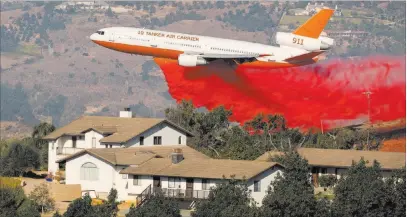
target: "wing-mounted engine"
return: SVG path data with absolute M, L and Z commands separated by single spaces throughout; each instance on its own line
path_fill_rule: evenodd
M 209 62 L 202 57 L 198 56 L 200 55 L 196 55 L 180 54 L 178 58 L 178 63 L 180 66 L 189 67 L 194 67 L 200 65 L 205 65 L 209 63 Z
M 334 40 L 330 38 L 322 36 L 319 36 L 319 38 L 312 38 L 304 36 L 297 35 L 292 33 L 278 32 L 277 31 L 276 38 L 276 43 L 280 45 L 286 46 L 293 47 L 306 50 L 309 51 L 314 51 L 327 50 L 331 48 L 334 44 Z

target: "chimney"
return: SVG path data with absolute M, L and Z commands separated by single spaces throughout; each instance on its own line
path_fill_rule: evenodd
M 129 107 L 125 107 L 127 108 L 124 108 L 124 111 L 120 111 L 120 117 L 127 118 L 132 118 L 132 113 Z
M 182 149 L 178 148 L 176 149 L 174 149 L 172 154 L 171 155 L 171 159 L 173 164 L 177 164 L 183 160 L 184 159 L 182 151 Z

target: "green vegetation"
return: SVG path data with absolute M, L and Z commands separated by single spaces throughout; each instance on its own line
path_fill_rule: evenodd
M 162 19 L 155 18 L 150 18 L 150 17 L 146 15 L 141 17 L 139 21 L 141 26 L 147 26 L 151 28 L 164 26 L 183 20 L 204 20 L 206 17 L 195 12 L 187 12 L 187 13 L 180 11 L 178 11 L 175 13 L 172 12 L 168 14 Z
M 132 205 L 130 208 L 129 213 L 125 215 L 127 216 L 125 217 L 181 217 L 180 212 L 178 205 L 174 200 L 170 199 L 166 199 L 162 194 L 163 193 L 158 192 L 145 202 L 141 207 L 137 208 Z
M 383 179 L 380 169 L 380 164 L 375 161 L 372 167 L 366 167 L 367 162 L 362 159 L 357 163 L 354 162 L 352 167 L 345 173 L 345 178 L 341 178 L 334 189 L 335 197 L 332 204 L 332 212 L 336 214 L 336 216 L 405 216 L 405 200 L 402 202 L 398 201 L 398 197 L 393 195 L 402 195 L 405 199 L 405 167 L 403 170 L 396 172 L 393 177 L 385 181 Z M 403 190 L 399 187 L 403 184 Z
M 224 13 L 223 16 L 218 16 L 217 19 L 224 22 L 229 23 L 239 29 L 252 32 L 259 31 L 264 31 L 271 28 L 276 26 L 279 20 L 273 20 L 271 15 L 274 7 L 274 4 L 271 8 L 271 10 L 265 6 L 257 2 L 252 4 L 248 7 L 248 11 L 246 13 L 246 9 L 240 10 L 242 9 L 237 9 L 236 12 L 230 11 Z
M 247 160 L 251 160 L 255 159 L 267 151 L 274 150 L 286 151 L 299 146 L 304 147 L 344 149 L 349 149 L 354 148 L 354 144 L 363 144 L 358 149 L 377 149 L 380 145 L 381 138 L 372 133 L 368 134 L 366 130 L 355 130 L 343 128 L 331 130 L 329 133 L 325 133 L 301 132 L 297 129 L 291 129 L 287 127 L 284 117 L 277 115 L 259 115 L 252 120 L 245 123 L 243 127 L 234 125 L 229 122 L 229 118 L 232 112 L 223 107 L 219 107 L 207 112 L 200 112 L 194 107 L 190 101 L 182 101 L 177 107 L 165 109 L 166 118 L 192 132 L 196 136 L 189 140 L 190 145 L 210 156 L 216 158 L 222 158 Z M 369 147 L 365 145 L 369 134 Z
M 29 146 L 25 146 L 18 144 L 14 144 L 9 147 L 8 153 L 3 157 L 1 157 L 0 161 L 2 166 L 0 169 L 0 174 L 3 176 L 11 176 L 18 177 L 33 169 L 38 168 L 40 164 L 39 159 L 39 154 L 33 148 Z
M 81 198 L 74 200 L 69 206 L 66 212 L 62 216 L 59 212 L 55 212 L 54 217 L 116 217 L 118 212 L 118 202 L 116 202 L 117 198 L 117 190 L 111 189 L 108 196 L 108 200 L 104 201 L 100 204 L 92 206 L 92 200 L 88 194 Z
M 253 206 L 254 201 L 250 197 L 250 193 L 247 187 L 244 182 L 235 180 L 232 179 L 218 185 L 213 189 L 212 189 L 208 199 L 197 203 L 196 210 L 192 213 L 192 217 L 200 217 L 215 216 L 222 217 L 239 216 L 252 217 L 259 216 L 260 211 L 257 207 Z
M 19 176 L 26 175 L 29 171 L 33 169 L 37 169 L 41 168 L 46 170 L 48 165 L 48 142 L 42 139 L 42 138 L 50 133 L 55 130 L 54 126 L 46 123 L 42 123 L 34 127 L 32 137 L 28 137 L 20 140 L 0 140 L 0 160 L 2 167 L 0 167 L 0 175 L 7 176 Z
M 20 187 L 12 188 L 4 187 L 0 187 L 0 193 L 1 197 L 0 202 L 0 216 L 9 217 L 9 216 L 16 217 L 40 217 L 40 214 L 36 208 L 34 202 L 26 197 L 22 188 Z
M 13 86 L 7 84 L 1 83 L 0 86 L 0 120 L 13 121 L 17 121 L 21 118 L 23 118 L 25 123 L 34 124 L 38 123 L 33 114 L 31 106 L 29 103 L 27 93 L 24 89 L 20 82 L 13 87 Z
M 310 179 L 309 166 L 307 160 L 303 159 L 297 152 L 288 151 L 283 157 L 278 157 L 274 160 L 284 165 L 284 172 L 283 176 L 279 174 L 277 175 L 276 180 L 271 183 L 271 187 L 267 196 L 263 200 L 263 212 L 269 216 L 288 216 L 295 216 L 299 217 L 316 216 L 327 216 L 325 207 L 321 206 L 314 196 L 314 190 Z
M 332 175 L 321 175 L 318 179 L 321 187 L 332 187 L 337 183 L 337 179 L 336 176 Z
M 41 184 L 35 187 L 30 194 L 29 197 L 35 204 L 38 208 L 38 211 L 42 211 L 40 212 L 43 213 L 51 211 L 55 209 L 55 200 L 53 199 L 48 186 L 46 183 L 41 183 Z

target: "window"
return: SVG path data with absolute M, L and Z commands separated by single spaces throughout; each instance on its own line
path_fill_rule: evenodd
M 96 181 L 98 180 L 98 169 L 96 165 L 92 163 L 88 162 L 81 166 L 80 173 L 80 178 L 81 180 Z
M 122 179 L 127 179 L 127 174 L 122 174 Z
M 202 179 L 202 190 L 210 190 L 209 183 L 210 182 L 206 179 Z
M 168 180 L 168 188 L 175 188 L 175 178 L 173 177 L 169 177 Z
M 133 185 L 137 186 L 142 184 L 140 184 L 141 182 L 140 177 L 137 175 L 133 175 Z
M 162 143 L 161 137 L 162 136 L 155 136 L 154 139 L 154 145 L 161 145 L 162 144 L 161 141 Z
M 112 148 L 112 145 L 110 145 L 110 148 Z
M 84 140 L 84 136 L 78 136 L 78 140 Z
M 140 139 L 140 146 L 144 145 L 144 136 L 141 136 Z
M 321 168 L 321 174 L 326 174 L 327 172 L 327 168 Z
M 92 148 L 96 148 L 96 139 L 94 136 L 92 139 Z
M 254 182 L 254 192 L 260 192 L 261 190 L 261 188 L 260 181 L 256 180 Z
M 106 143 L 105 148 L 108 148 L 108 145 Z
M 72 138 L 72 147 L 75 148 L 76 148 L 76 142 L 77 138 L 78 137 L 74 136 Z
M 181 144 L 182 140 L 182 138 L 183 137 L 179 136 L 178 141 L 179 144 Z

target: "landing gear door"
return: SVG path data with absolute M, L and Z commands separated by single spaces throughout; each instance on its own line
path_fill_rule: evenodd
M 114 32 L 113 32 L 109 34 L 109 41 L 114 42 L 114 38 L 115 38 Z

